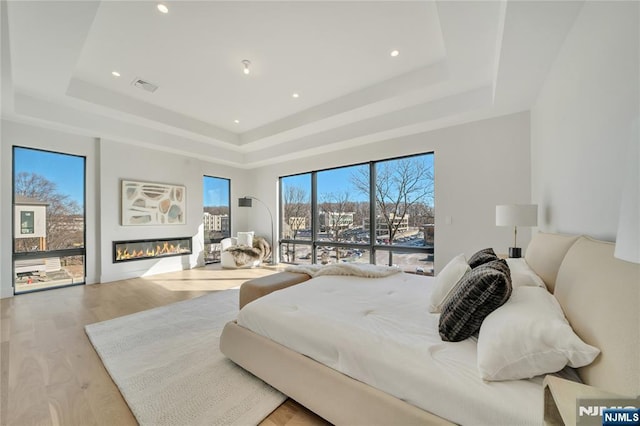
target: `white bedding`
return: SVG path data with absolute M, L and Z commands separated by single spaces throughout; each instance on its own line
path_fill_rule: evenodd
M 401 273 L 386 278 L 368 279 L 356 277 L 324 276 L 272 293 L 245 306 L 239 313 L 238 324 L 354 378 L 453 422 L 465 425 L 538 425 L 542 423 L 543 403 L 542 378 L 502 382 L 483 382 L 477 370 L 475 338 L 456 343 L 443 342 L 438 335 L 438 314 L 428 313 L 429 297 L 433 278 Z

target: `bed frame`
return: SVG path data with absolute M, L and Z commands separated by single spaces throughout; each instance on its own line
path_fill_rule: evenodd
M 525 256 L 526 261 L 542 278 L 560 303 L 567 318 L 577 334 L 587 343 L 600 349 L 601 353 L 591 365 L 578 369 L 584 383 L 619 394 L 634 397 L 640 394 L 640 265 L 613 258 L 614 245 L 586 237 L 539 233 L 532 239 Z M 226 325 L 221 337 L 220 350 L 236 363 L 334 424 L 397 424 L 444 425 L 450 422 L 349 377 L 238 325 L 233 321 Z

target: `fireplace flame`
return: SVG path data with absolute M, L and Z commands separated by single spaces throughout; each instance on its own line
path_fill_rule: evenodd
M 184 248 L 181 241 L 177 244 L 173 244 L 172 241 L 161 241 L 150 243 L 142 243 L 133 241 L 130 243 L 124 243 L 117 247 L 116 248 L 116 261 L 136 259 L 151 258 L 163 256 L 185 254 L 190 254 L 191 252 L 188 243 Z

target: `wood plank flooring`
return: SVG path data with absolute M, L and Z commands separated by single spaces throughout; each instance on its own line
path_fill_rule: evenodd
M 136 425 L 136 421 L 85 334 L 84 325 L 118 317 L 241 285 L 246 280 L 277 272 L 278 268 L 260 268 L 237 270 L 223 270 L 217 265 L 201 268 L 101 284 L 71 287 L 21 295 L 0 301 L 0 425 L 70 425 Z M 324 425 L 328 423 L 294 401 L 288 400 L 261 423 L 266 426 L 301 425 Z

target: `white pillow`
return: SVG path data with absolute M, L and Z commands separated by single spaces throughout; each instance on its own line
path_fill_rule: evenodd
M 471 269 L 466 260 L 464 254 L 460 254 L 452 259 L 435 278 L 435 283 L 431 294 L 430 301 L 429 312 L 433 313 L 437 313 L 441 312 L 443 302 L 464 274 Z
M 481 326 L 478 338 L 478 368 L 482 378 L 491 381 L 525 379 L 543 374 L 557 372 L 567 365 L 576 368 L 590 364 L 600 352 L 599 349 L 586 344 L 576 335 L 567 321 L 557 300 L 545 289 L 537 287 L 515 287 L 510 299 L 502 306 L 487 316 Z
M 252 247 L 253 245 L 253 239 L 254 233 L 255 232 L 252 231 L 248 232 L 238 232 L 237 235 L 237 244 L 240 245 Z
M 524 258 L 507 258 L 506 261 L 510 270 L 512 282 L 512 286 L 514 287 L 530 286 L 546 288 L 545 284 L 541 277 L 539 277 L 527 263 Z

